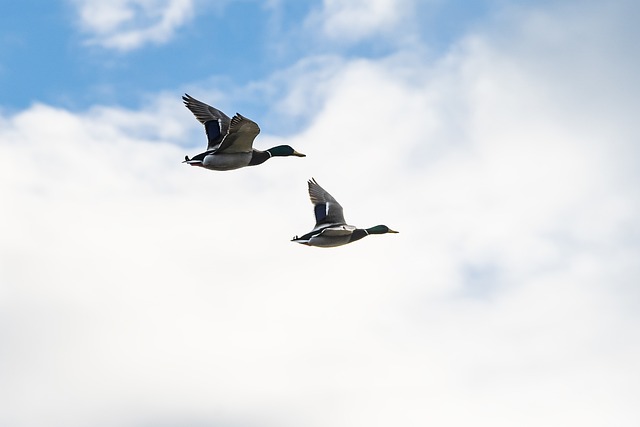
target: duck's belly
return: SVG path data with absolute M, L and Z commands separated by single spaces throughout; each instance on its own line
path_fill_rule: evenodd
M 321 247 L 332 247 L 341 246 L 350 243 L 351 234 L 343 236 L 326 236 L 320 235 L 310 238 L 308 244 L 312 246 Z
M 248 165 L 252 156 L 251 151 L 246 153 L 229 153 L 227 154 L 223 153 L 211 155 L 205 157 L 202 164 L 205 168 L 213 170 L 223 171 L 236 169 L 244 167 Z

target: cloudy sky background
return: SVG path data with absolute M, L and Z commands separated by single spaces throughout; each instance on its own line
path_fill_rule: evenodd
M 0 425 L 16 427 L 128 426 L 132 427 L 419 426 L 637 426 L 640 422 L 640 310 L 640 201 L 638 195 L 640 58 L 637 54 L 639 4 L 633 1 L 498 1 L 456 2 L 408 0 L 223 1 L 175 0 L 71 0 L 64 2 L 15 1 L 0 19 L 0 396 Z M 221 173 L 187 167 L 179 161 L 205 147 L 204 131 L 180 101 L 185 91 L 230 113 L 239 112 L 261 123 L 256 148 L 288 143 L 309 157 L 274 159 L 257 168 Z M 348 222 L 363 227 L 384 223 L 401 234 L 376 236 L 336 249 L 308 248 L 288 242 L 293 235 L 309 231 L 314 221 L 305 183 L 312 175 L 343 204 Z

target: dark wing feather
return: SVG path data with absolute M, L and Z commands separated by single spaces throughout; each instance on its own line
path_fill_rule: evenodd
M 314 211 L 316 219 L 316 228 L 328 224 L 346 224 L 343 214 L 343 209 L 341 205 L 312 178 L 312 179 L 308 181 L 309 194 L 311 201 L 314 206 Z
M 231 119 L 223 112 L 186 94 L 182 98 L 185 106 L 192 112 L 198 121 L 205 125 L 208 138 L 208 150 L 216 148 L 226 135 L 229 129 Z M 217 131 L 214 127 L 214 122 L 218 129 Z
M 204 123 L 206 133 L 208 142 L 207 150 L 217 149 L 223 140 L 226 135 L 222 133 L 221 124 L 221 120 L 220 119 L 216 120 L 210 120 Z
M 217 150 L 217 152 L 232 153 L 251 152 L 253 148 L 253 141 L 260 132 L 259 126 L 253 121 L 237 113 L 231 120 L 227 134 Z
M 182 98 L 185 105 L 194 115 L 198 121 L 199 121 L 203 124 L 211 120 L 221 120 L 225 128 L 223 133 L 226 133 L 231 119 L 223 112 L 205 103 L 194 98 L 187 94 L 185 94 Z

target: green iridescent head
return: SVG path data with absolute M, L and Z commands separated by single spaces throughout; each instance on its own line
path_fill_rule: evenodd
M 265 151 L 269 152 L 273 156 L 289 156 L 306 157 L 306 155 L 298 152 L 294 150 L 291 146 L 287 145 L 283 145 L 279 146 L 276 146 Z
M 388 227 L 384 225 L 378 225 L 367 229 L 366 230 L 368 234 L 378 234 L 395 233 L 399 233 L 396 231 L 392 230 Z

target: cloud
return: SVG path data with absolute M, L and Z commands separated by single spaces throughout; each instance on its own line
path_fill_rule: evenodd
M 396 35 L 398 31 L 406 30 L 406 25 L 410 21 L 415 5 L 414 0 L 350 0 L 346 1 L 324 0 L 320 9 L 309 15 L 306 25 L 310 28 L 320 28 L 323 36 L 332 41 L 343 43 L 356 43 L 373 36 L 383 36 L 387 37 L 391 34 Z
M 92 0 L 73 0 L 73 4 L 77 7 L 81 28 L 90 35 L 89 43 L 121 51 L 128 51 L 139 48 L 148 43 L 164 43 L 172 37 L 177 29 L 186 23 L 193 15 L 193 0 L 119 0 L 108 2 L 104 2 Z
M 0 189 L 6 209 L 1 210 L 0 373 L 1 424 L 31 426 L 193 424 L 200 425 L 492 425 L 637 425 L 638 354 L 638 252 L 637 125 L 631 118 L 637 99 L 632 89 L 637 79 L 635 59 L 610 48 L 637 29 L 623 18 L 629 11 L 620 8 L 595 27 L 588 53 L 580 49 L 585 38 L 562 29 L 589 26 L 599 10 L 585 8 L 579 17 L 562 7 L 512 15 L 513 23 L 466 37 L 435 62 L 408 51 L 379 60 L 310 58 L 262 83 L 266 94 L 271 84 L 286 94 L 266 117 L 306 117 L 306 126 L 290 135 L 264 131 L 255 142 L 259 148 L 286 142 L 309 155 L 304 159 L 273 159 L 263 166 L 230 173 L 214 173 L 184 166 L 179 160 L 205 146 L 201 127 L 177 100 L 162 94 L 139 112 L 98 106 L 82 115 L 40 104 L 0 120 Z M 344 205 L 346 220 L 363 227 L 385 222 L 401 234 L 371 237 L 336 250 L 306 249 L 287 240 L 311 228 L 313 219 L 304 181 L 312 175 Z M 599 103 L 585 103 L 585 92 Z

